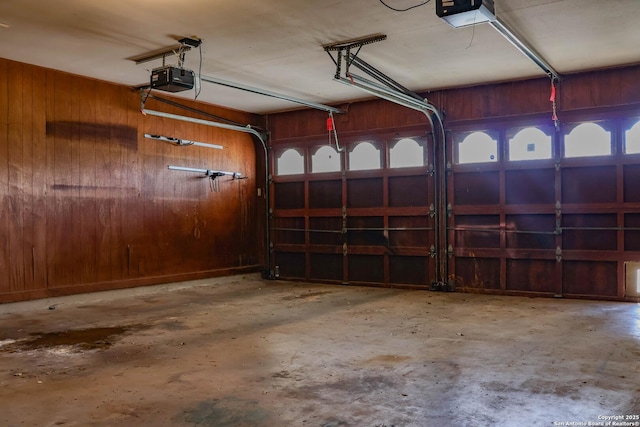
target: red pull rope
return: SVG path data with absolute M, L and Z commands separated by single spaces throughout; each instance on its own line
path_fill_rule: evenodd
M 550 102 L 552 102 L 552 119 L 554 122 L 555 127 L 558 128 L 559 126 L 559 122 L 557 114 L 557 110 L 556 95 L 557 95 L 554 77 L 551 77 L 551 87 Z

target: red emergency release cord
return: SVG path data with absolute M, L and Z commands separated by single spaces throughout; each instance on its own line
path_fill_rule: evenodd
M 327 119 L 327 128 L 329 140 L 329 145 L 331 145 L 332 141 L 332 133 L 336 141 L 335 142 L 336 149 L 339 153 L 340 152 L 344 149 L 339 146 L 338 137 L 332 112 L 330 110 L 329 112 L 329 116 Z
M 550 102 L 552 102 L 552 119 L 557 130 L 559 127 L 559 120 L 557 116 L 557 110 L 556 93 L 555 78 L 551 76 L 551 89 Z

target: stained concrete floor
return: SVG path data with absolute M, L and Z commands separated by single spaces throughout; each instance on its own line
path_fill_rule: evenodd
M 500 426 L 605 425 L 603 417 L 640 415 L 640 308 L 638 304 L 553 299 L 540 299 L 264 281 L 254 276 L 189 284 L 25 303 L 0 305 L 0 426 L 304 426 L 323 427 L 356 426 Z

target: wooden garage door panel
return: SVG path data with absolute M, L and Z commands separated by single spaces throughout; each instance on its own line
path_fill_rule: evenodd
M 273 220 L 274 229 L 272 238 L 275 241 L 282 244 L 305 244 L 305 235 L 304 231 L 305 225 L 305 219 L 300 217 L 278 217 Z M 301 231 L 294 231 L 299 230 Z
M 494 205 L 500 203 L 500 186 L 499 173 L 495 171 L 481 172 L 457 173 L 454 176 L 454 203 L 457 205 Z
M 624 184 L 623 188 L 624 196 L 624 201 L 627 203 L 634 203 L 640 202 L 640 185 L 637 184 L 640 183 L 640 165 L 625 165 L 623 173 L 624 179 Z
M 624 215 L 624 224 L 625 228 L 630 228 L 636 230 L 626 230 L 624 234 L 624 247 L 625 251 L 640 251 L 640 213 L 629 213 Z
M 499 230 L 500 224 L 500 215 L 456 215 L 455 220 L 456 235 L 455 246 L 461 248 L 500 248 L 500 234 Z
M 350 255 L 348 258 L 348 274 L 349 282 L 384 283 L 384 256 L 354 255 Z
M 456 287 L 476 289 L 500 289 L 500 260 L 495 258 L 458 257 L 455 264 L 455 283 Z
M 557 262 L 554 260 L 531 260 L 509 259 L 507 262 L 507 281 L 506 286 L 507 290 L 521 291 L 542 292 L 554 293 L 556 289 L 556 282 L 555 275 Z
M 505 176 L 505 200 L 507 204 L 551 204 L 555 203 L 555 169 L 535 169 L 533 170 L 516 170 L 506 171 Z
M 428 188 L 429 180 L 427 175 L 419 176 L 389 177 L 389 206 L 394 207 L 415 207 L 428 205 Z
M 616 166 L 596 166 L 567 168 L 562 170 L 562 203 L 612 203 L 616 201 L 617 195 L 617 181 Z
M 391 246 L 398 247 L 427 247 L 431 244 L 429 239 L 431 231 L 425 229 L 432 227 L 429 217 L 419 216 L 405 216 L 401 217 L 390 217 L 389 220 L 389 242 Z M 392 230 L 406 228 L 410 230 Z M 426 230 L 415 230 L 417 228 Z
M 347 207 L 352 208 L 360 208 L 383 207 L 383 178 L 368 178 L 366 179 L 350 179 L 347 183 Z
M 342 254 L 333 254 L 311 253 L 310 256 L 310 279 L 323 280 L 342 281 L 343 275 L 343 258 Z
M 342 217 L 313 217 L 309 219 L 309 243 L 313 245 L 341 245 L 343 240 L 343 236 L 341 233 L 342 221 Z
M 534 215 L 517 214 L 506 216 L 507 231 L 506 238 L 507 247 L 512 248 L 535 249 L 555 249 L 556 237 L 554 233 L 556 222 L 556 216 L 553 214 L 540 214 Z
M 302 209 L 305 205 L 305 197 L 304 182 L 291 182 L 289 183 L 276 183 L 274 186 L 274 191 L 275 209 Z
M 342 184 L 341 180 L 333 180 L 329 181 L 309 181 L 309 208 L 341 208 L 342 204 Z
M 617 262 L 578 261 L 563 261 L 563 289 L 566 294 L 602 296 L 614 296 L 618 294 L 617 275 Z
M 279 268 L 281 277 L 296 278 L 305 279 L 305 253 L 285 252 L 275 252 L 275 263 Z
M 617 214 L 567 214 L 562 216 L 563 234 L 563 249 L 578 250 L 617 250 Z
M 347 232 L 348 245 L 365 246 L 383 246 L 387 244 L 387 242 L 382 229 L 384 226 L 384 217 L 349 217 L 347 220 L 348 234 Z M 365 229 L 359 232 L 358 229 Z
M 402 284 L 421 285 L 428 286 L 429 284 L 428 260 L 426 257 L 412 256 L 389 256 L 389 282 L 395 284 Z

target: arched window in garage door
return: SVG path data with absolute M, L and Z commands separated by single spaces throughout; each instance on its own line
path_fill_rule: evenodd
M 389 150 L 390 159 L 389 160 L 389 168 L 420 167 L 424 166 L 425 162 L 424 147 L 417 141 L 411 138 L 403 138 L 395 143 Z
M 340 154 L 331 146 L 326 145 L 318 148 L 316 152 L 311 157 L 311 173 L 336 172 L 341 170 Z
M 640 119 L 629 129 L 625 132 L 624 145 L 624 154 L 636 154 L 640 153 Z
M 380 150 L 370 142 L 359 142 L 349 153 L 349 170 L 353 171 L 358 170 L 373 170 L 381 168 L 381 159 Z
M 640 166 L 634 162 L 629 164 L 624 164 L 624 201 L 628 203 L 637 203 L 640 199 L 640 192 L 637 188 L 637 183 L 640 176 Z M 638 251 L 640 247 L 640 228 L 640 214 L 632 211 L 625 214 L 624 226 L 627 228 L 624 235 L 625 251 Z M 632 297 L 640 297 L 640 262 L 636 261 L 625 261 L 625 296 Z M 625 155 L 635 155 L 640 154 L 640 120 L 638 120 L 624 132 L 623 146 Z
M 511 161 L 536 160 L 549 159 L 553 158 L 553 152 L 552 137 L 536 127 L 528 127 L 521 130 L 508 140 L 508 159 Z
M 304 156 L 300 153 L 298 149 L 291 148 L 286 150 L 280 154 L 276 161 L 276 171 L 275 171 L 277 175 L 287 175 L 304 174 Z
M 606 156 L 612 154 L 612 141 L 611 132 L 606 130 L 599 124 L 592 122 L 580 123 L 568 134 L 564 136 L 564 158 L 570 158 L 581 157 Z
M 478 131 L 469 134 L 461 141 L 457 143 L 455 148 L 456 162 L 458 164 L 497 162 L 498 160 L 498 145 L 497 140 L 485 132 Z

